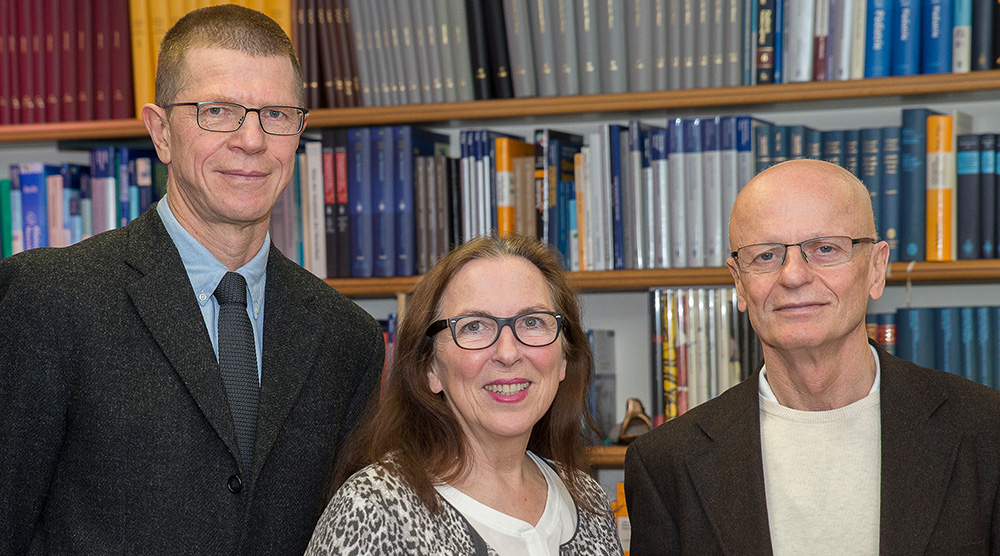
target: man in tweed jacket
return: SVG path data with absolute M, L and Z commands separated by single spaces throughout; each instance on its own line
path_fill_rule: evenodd
M 107 232 L 68 248 L 32 250 L 0 262 L 0 554 L 302 554 L 323 507 L 325 480 L 378 381 L 383 359 L 382 337 L 377 323 L 356 305 L 278 252 L 267 236 L 271 208 L 291 177 L 298 137 L 306 115 L 293 107 L 302 105 L 301 75 L 290 42 L 274 21 L 245 8 L 223 6 L 196 11 L 179 21 L 165 38 L 159 61 L 156 104 L 146 104 L 142 114 L 160 158 L 170 166 L 166 198 L 126 227 Z M 252 463 L 244 466 L 215 350 L 218 305 L 211 294 L 227 270 L 245 277 L 257 352 L 259 395 Z M 199 102 L 230 103 L 250 108 L 232 129 L 222 129 L 227 108 L 194 106 Z M 301 114 L 302 122 L 281 121 L 285 114 Z

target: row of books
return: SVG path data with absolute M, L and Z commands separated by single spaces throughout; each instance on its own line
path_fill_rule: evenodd
M 755 156 L 757 171 L 784 160 L 799 158 L 820 158 L 847 168 L 862 180 L 870 192 L 879 236 L 890 243 L 890 261 L 949 261 L 959 259 L 991 259 L 999 257 L 1000 225 L 996 215 L 998 210 L 998 135 L 994 133 L 971 133 L 971 118 L 958 110 L 946 115 L 926 108 L 911 108 L 902 110 L 900 126 L 822 130 L 803 125 L 774 125 L 763 123 L 755 128 Z
M 868 315 L 868 332 L 870 337 L 896 356 L 923 366 L 947 371 L 993 388 L 1000 388 L 1000 306 L 963 306 L 959 307 L 903 307 L 893 312 Z
M 129 33 L 129 0 L 79 0 L 74 2 L 25 0 L 10 0 L 0 4 L 0 125 L 133 117 L 133 87 Z
M 757 83 L 772 83 L 873 78 L 895 75 L 958 73 L 996 68 L 1000 48 L 994 31 L 997 15 L 992 2 L 966 0 L 761 0 L 758 9 Z
M 6 257 L 24 250 L 39 247 L 63 247 L 107 230 L 123 226 L 141 214 L 164 193 L 166 181 L 166 168 L 151 150 L 122 146 L 100 146 L 90 150 L 90 165 L 67 163 L 56 165 L 35 162 L 14 164 L 9 167 L 10 178 L 0 178 L 0 256 Z
M 236 3 L 263 11 L 276 20 L 291 34 L 291 5 L 289 0 L 72 0 L 8 0 L 0 3 L 0 125 L 131 118 L 138 117 L 142 106 L 153 101 L 155 73 L 159 45 L 167 30 L 184 14 L 195 8 L 224 3 Z
M 655 426 L 684 413 L 689 409 L 714 397 L 740 382 L 756 370 L 762 359 L 760 344 L 749 322 L 747 315 L 738 311 L 735 287 L 680 287 L 650 289 L 649 296 L 652 340 L 651 371 L 653 404 L 650 410 Z

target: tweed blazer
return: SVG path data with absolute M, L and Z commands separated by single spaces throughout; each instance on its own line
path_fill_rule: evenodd
M 381 328 L 367 313 L 270 246 L 266 278 L 261 390 L 253 467 L 248 473 L 238 470 L 236 435 L 210 339 L 180 256 L 153 207 L 126 227 L 107 232 L 68 248 L 31 250 L 0 262 L 0 554 L 302 554 L 324 506 L 325 483 L 339 450 L 378 382 L 384 356 Z
M 892 356 L 877 347 L 881 370 L 880 400 L 881 441 L 880 555 L 954 554 L 1000 554 L 1000 392 L 947 373 L 918 366 Z M 631 551 L 632 556 L 697 554 L 760 555 L 772 554 L 766 506 L 759 419 L 758 374 L 708 402 L 638 438 L 627 450 L 625 469 L 626 496 L 632 526 Z

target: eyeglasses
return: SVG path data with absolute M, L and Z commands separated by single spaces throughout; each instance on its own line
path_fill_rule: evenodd
M 829 236 L 815 238 L 792 244 L 770 243 L 763 243 L 744 246 L 730 253 L 741 272 L 752 273 L 769 273 L 779 270 L 785 261 L 788 247 L 798 246 L 804 260 L 810 265 L 816 267 L 826 267 L 845 263 L 853 258 L 855 244 L 873 244 L 878 241 L 873 238 L 853 238 L 846 236 Z
M 430 337 L 449 327 L 457 347 L 468 350 L 478 350 L 490 347 L 497 341 L 503 328 L 508 325 L 513 332 L 514 337 L 523 344 L 530 347 L 541 347 L 549 345 L 556 341 L 562 328 L 563 314 L 545 311 L 524 313 L 510 318 L 502 318 L 485 315 L 463 315 L 437 321 L 431 324 L 426 331 L 426 336 Z
M 260 125 L 264 132 L 272 135 L 283 136 L 297 135 L 303 128 L 305 116 L 309 111 L 305 108 L 286 106 L 266 106 L 258 109 L 245 107 L 239 104 L 224 102 L 186 102 L 171 104 L 167 107 L 193 106 L 197 107 L 197 122 L 200 128 L 212 132 L 235 132 L 242 126 L 248 112 L 257 112 Z

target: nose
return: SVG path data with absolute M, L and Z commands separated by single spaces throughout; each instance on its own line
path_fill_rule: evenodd
M 806 259 L 805 253 L 802 251 L 801 246 L 794 245 L 786 248 L 786 251 L 784 263 L 779 270 L 779 282 L 788 287 L 794 287 L 807 282 L 811 272 L 810 266 Z M 798 249 L 798 255 L 788 252 L 793 248 Z
M 249 152 L 257 152 L 262 150 L 266 145 L 265 133 L 261 125 L 259 112 L 248 110 L 244 116 L 243 120 L 239 128 L 232 135 L 237 147 Z M 250 117 L 251 113 L 256 113 L 257 122 L 247 122 L 246 120 Z
M 504 326 L 500 329 L 499 336 L 494 345 L 495 349 L 495 359 L 509 365 L 520 358 L 520 342 L 515 338 L 512 326 L 509 324 Z

